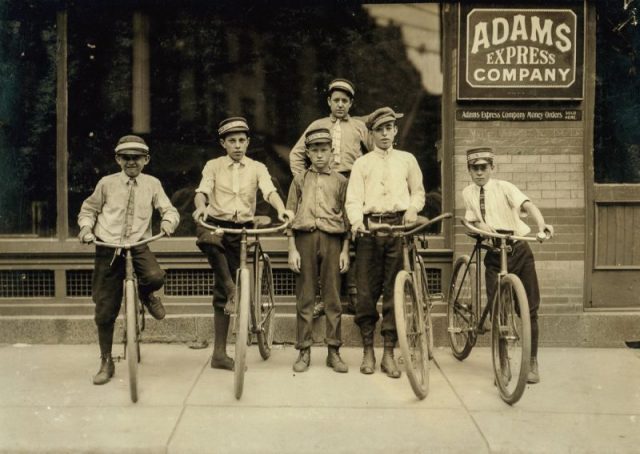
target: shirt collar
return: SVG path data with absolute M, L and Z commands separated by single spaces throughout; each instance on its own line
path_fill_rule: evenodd
M 394 150 L 393 146 L 389 147 L 387 150 L 383 150 L 376 146 L 374 146 L 374 150 L 372 150 L 382 156 L 387 156 Z
M 314 167 L 309 167 L 309 171 L 314 173 L 319 174 L 329 175 L 331 174 L 331 170 L 329 167 L 327 170 L 323 171 L 318 171 L 314 169 L 312 168 Z
M 331 113 L 329 117 L 331 122 L 334 123 L 339 119 L 332 114 Z M 349 120 L 349 114 L 345 114 L 345 115 L 341 120 L 345 122 Z
M 230 167 L 232 166 L 234 162 L 239 162 L 241 166 L 245 166 L 246 164 L 246 156 L 242 156 L 244 157 L 239 161 L 236 161 L 232 159 L 229 155 L 224 156 L 227 160 L 226 165 Z
M 126 174 L 124 170 L 120 172 L 119 177 L 120 181 L 124 184 L 128 184 L 128 183 L 131 178 Z M 134 181 L 138 181 L 139 178 L 141 178 L 142 173 L 137 176 L 138 177 L 133 178 Z
M 494 184 L 494 181 L 491 177 L 484 186 L 476 185 L 478 192 L 480 191 L 480 188 L 484 188 L 484 191 L 491 190 Z

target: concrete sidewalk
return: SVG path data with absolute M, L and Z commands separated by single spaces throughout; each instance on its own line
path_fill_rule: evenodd
M 126 362 L 116 363 L 116 377 L 106 386 L 93 386 L 90 381 L 98 365 L 97 345 L 15 345 L 0 345 L 0 452 L 192 452 L 331 453 L 481 452 L 640 453 L 640 355 L 638 350 L 545 348 L 539 353 L 542 383 L 528 387 L 521 401 L 511 408 L 502 402 L 494 388 L 489 350 L 477 347 L 465 362 L 457 362 L 445 347 L 436 350 L 429 397 L 422 401 L 415 399 L 405 375 L 398 380 L 389 379 L 378 370 L 371 377 L 359 374 L 360 348 L 342 348 L 343 357 L 350 367 L 349 374 L 336 374 L 324 365 L 326 350 L 321 346 L 312 348 L 312 366 L 307 373 L 295 374 L 291 368 L 297 352 L 290 346 L 275 346 L 272 358 L 263 362 L 254 346 L 249 351 L 244 396 L 237 402 L 233 395 L 233 373 L 208 368 L 210 350 L 192 350 L 181 344 L 142 344 L 143 360 L 139 370 L 140 398 L 136 405 L 129 400 Z

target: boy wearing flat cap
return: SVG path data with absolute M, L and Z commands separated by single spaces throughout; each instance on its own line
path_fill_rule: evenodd
M 371 223 L 408 224 L 416 222 L 418 213 L 424 207 L 425 199 L 422 173 L 415 157 L 410 153 L 393 148 L 394 139 L 398 131 L 396 120 L 403 116 L 387 106 L 370 113 L 367 124 L 375 145 L 373 150 L 356 161 L 352 169 L 346 196 L 346 211 L 354 233 L 366 229 Z M 364 353 L 360 371 L 365 374 L 372 374 L 375 368 L 374 341 L 375 326 L 379 316 L 375 306 L 382 293 L 383 297 L 381 333 L 384 339 L 384 351 L 380 369 L 393 379 L 401 376 L 393 354 L 397 338 L 394 311 L 394 281 L 403 264 L 401 238 L 389 236 L 360 236 L 356 243 L 356 260 L 358 295 L 355 322 L 360 328 L 364 347 Z
M 346 79 L 338 78 L 329 82 L 327 103 L 330 109 L 330 116 L 314 120 L 306 129 L 290 152 L 290 168 L 294 177 L 304 171 L 306 154 L 305 137 L 309 131 L 321 128 L 328 129 L 332 137 L 332 148 L 330 168 L 339 172 L 348 179 L 354 162 L 363 154 L 362 149 L 368 150 L 372 147 L 371 140 L 366 126 L 361 119 L 350 116 L 349 112 L 354 102 L 355 90 L 354 84 Z M 355 267 L 352 267 L 347 276 L 347 285 L 350 299 L 346 308 L 348 312 L 353 313 L 357 299 L 357 293 L 355 279 Z M 314 318 L 324 314 L 324 307 L 320 305 L 314 310 Z
M 289 267 L 297 273 L 296 286 L 297 308 L 297 345 L 300 354 L 293 366 L 294 372 L 305 372 L 310 364 L 310 348 L 312 344 L 312 322 L 314 305 L 319 278 L 325 303 L 326 323 L 326 334 L 325 341 L 328 345 L 326 364 L 337 372 L 346 373 L 349 369 L 338 354 L 341 343 L 341 308 L 339 292 L 340 273 L 345 273 L 349 266 L 349 245 L 347 224 L 344 208 L 347 179 L 331 168 L 332 138 L 328 128 L 310 129 L 305 135 L 305 146 L 312 166 L 295 177 L 290 187 L 286 208 L 295 213 L 289 240 Z
M 198 224 L 201 219 L 221 227 L 238 229 L 252 227 L 256 206 L 256 193 L 259 188 L 264 199 L 276 209 L 280 220 L 294 216 L 287 212 L 265 165 L 247 157 L 246 153 L 250 142 L 248 122 L 242 117 L 231 117 L 220 122 L 218 132 L 220 145 L 226 150 L 226 156 L 207 161 L 202 173 L 202 179 L 197 189 L 194 201 L 196 209 L 192 214 L 197 226 L 197 245 L 207 257 L 209 263 L 215 274 L 215 280 L 213 301 L 214 313 L 214 349 L 211 361 L 211 368 L 233 370 L 234 361 L 226 353 L 226 344 L 230 317 L 230 313 L 234 310 L 235 284 L 234 280 L 240 261 L 240 234 L 225 234 L 220 236 Z
M 154 207 L 162 216 L 160 228 L 166 235 L 171 235 L 179 224 L 179 215 L 165 193 L 159 179 L 141 172 L 149 160 L 149 148 L 143 139 L 134 135 L 126 135 L 119 140 L 115 149 L 115 159 L 123 171 L 102 178 L 91 195 L 83 203 L 77 220 L 80 230 L 78 237 L 82 243 L 97 240 L 109 243 L 133 243 L 151 236 L 151 220 Z M 96 245 L 96 251 L 92 285 L 92 298 L 95 304 L 95 322 L 97 326 L 101 358 L 100 370 L 93 378 L 93 384 L 100 385 L 108 382 L 116 370 L 111 356 L 114 326 L 122 301 L 125 261 L 123 251 Z M 147 245 L 132 248 L 133 264 L 138 281 L 138 293 L 142 302 L 152 316 L 159 320 L 165 318 L 165 310 L 160 300 L 153 292 L 163 287 L 165 274 Z
M 467 150 L 467 164 L 473 183 L 463 189 L 462 193 L 466 210 L 464 218 L 481 230 L 493 232 L 509 231 L 518 236 L 524 236 L 530 232 L 530 227 L 520 219 L 528 214 L 532 217 L 539 231 L 551 237 L 554 232 L 553 226 L 547 224 L 538 208 L 516 186 L 509 182 L 491 178 L 494 171 L 494 154 L 492 148 L 483 147 Z M 538 342 L 538 312 L 540 297 L 538 282 L 533 254 L 527 242 L 518 240 L 511 245 L 512 251 L 508 256 L 508 272 L 518 275 L 524 285 L 529 304 L 531 325 L 531 362 L 527 382 L 536 384 L 540 381 L 537 358 Z M 495 282 L 500 269 L 500 253 L 489 249 L 485 256 L 485 282 Z M 486 289 L 488 301 L 493 301 L 495 287 L 487 284 Z

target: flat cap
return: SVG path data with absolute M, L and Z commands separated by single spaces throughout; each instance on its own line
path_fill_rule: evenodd
M 323 128 L 319 128 L 317 129 L 309 130 L 305 135 L 305 144 L 306 146 L 310 145 L 314 143 L 327 143 L 325 142 L 332 143 L 332 137 L 329 129 Z
M 467 164 L 480 164 L 484 163 L 489 164 L 494 160 L 494 154 L 492 149 L 488 147 L 479 147 L 467 150 Z
M 249 128 L 247 121 L 244 117 L 229 117 L 219 123 L 218 131 L 219 137 L 233 132 L 244 132 L 248 133 L 250 129 Z
M 330 82 L 328 89 L 329 93 L 331 93 L 335 90 L 340 90 L 350 94 L 351 98 L 355 96 L 355 87 L 353 83 L 346 79 L 342 78 L 336 78 Z
M 388 107 L 384 107 L 377 109 L 367 117 L 366 125 L 369 130 L 373 130 L 382 124 L 402 118 L 405 115 L 401 113 L 396 113 L 392 108 Z
M 134 135 L 125 135 L 119 139 L 115 148 L 115 154 L 140 155 L 149 155 L 149 148 L 146 143 L 141 137 Z

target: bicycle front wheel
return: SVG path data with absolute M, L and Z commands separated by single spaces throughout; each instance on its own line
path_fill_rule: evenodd
M 495 379 L 501 398 L 507 403 L 512 405 L 520 399 L 525 389 L 530 363 L 531 341 L 531 332 L 529 308 L 526 292 L 520 279 L 512 274 L 508 274 L 501 279 L 500 292 L 496 297 L 492 308 L 492 356 Z
M 236 321 L 237 325 L 235 344 L 234 377 L 234 390 L 236 399 L 240 399 L 242 395 L 243 389 L 246 359 L 247 346 L 249 326 L 249 301 L 250 297 L 249 288 L 249 269 L 243 268 L 239 274 L 238 296 L 239 302 L 236 313 L 237 320 Z
M 475 293 L 475 281 L 476 265 L 470 262 L 470 256 L 464 255 L 456 260 L 449 289 L 447 314 L 448 322 L 448 336 L 451 349 L 454 357 L 461 361 L 468 357 L 476 341 L 475 327 L 476 321 L 476 306 L 478 302 Z
M 395 281 L 394 294 L 394 307 L 398 340 L 404 361 L 406 372 L 413 390 L 419 399 L 423 399 L 427 396 L 429 387 L 429 362 L 428 341 L 425 327 L 422 304 L 413 281 L 411 274 L 403 270 L 398 273 Z
M 134 282 L 132 279 L 125 282 L 125 322 L 126 352 L 128 367 L 130 395 L 132 402 L 136 403 L 138 399 L 137 378 L 137 371 L 139 359 L 137 323 L 137 303 Z
M 275 305 L 272 270 L 269 255 L 260 253 L 255 267 L 256 284 L 255 282 L 252 316 L 253 325 L 257 334 L 257 338 L 258 346 L 261 357 L 265 360 L 270 357 L 275 328 Z

